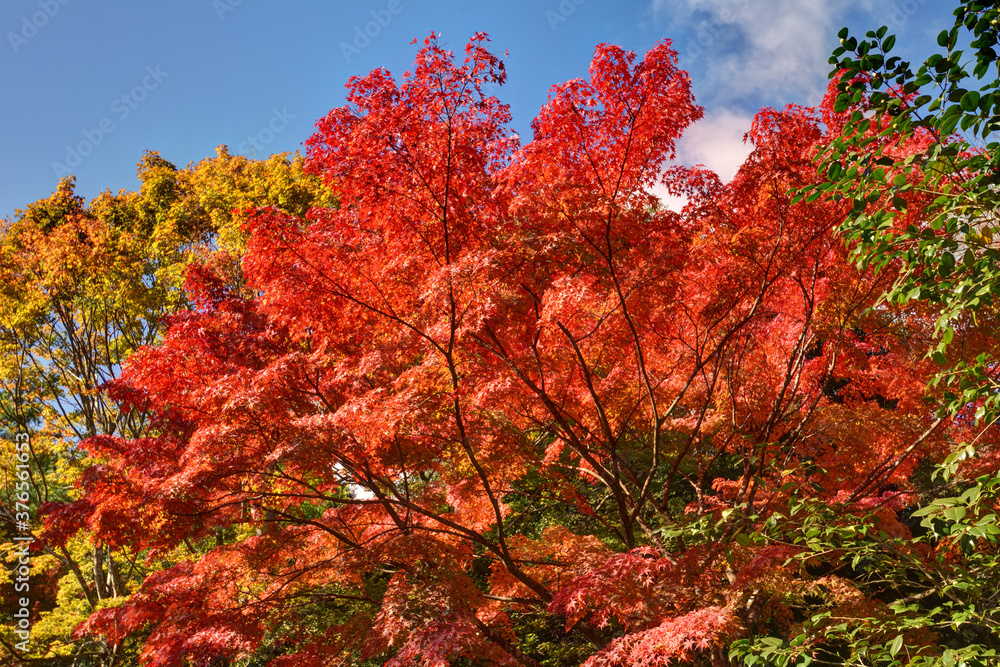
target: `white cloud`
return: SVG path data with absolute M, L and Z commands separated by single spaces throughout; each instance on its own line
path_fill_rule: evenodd
M 743 137 L 750 129 L 753 117 L 723 109 L 724 110 L 706 113 L 705 117 L 691 126 L 678 143 L 678 158 L 681 163 L 688 165 L 702 164 L 716 172 L 723 182 L 730 180 L 749 154 L 752 146 L 743 143 Z
M 716 172 L 723 182 L 730 181 L 753 148 L 742 140 L 750 128 L 754 112 L 762 105 L 783 106 L 787 103 L 818 104 L 825 90 L 829 69 L 828 58 L 836 43 L 836 33 L 851 11 L 871 9 L 871 0 L 651 0 L 651 14 L 654 20 L 669 25 L 666 29 L 680 55 L 680 66 L 691 71 L 696 97 L 708 109 L 704 118 L 689 128 L 678 145 L 678 162 L 690 166 L 701 164 Z M 685 202 L 683 198 L 668 196 L 661 185 L 651 189 L 670 209 L 679 210 Z
M 689 128 L 678 143 L 677 150 L 677 162 L 687 166 L 701 164 L 715 172 L 723 182 L 730 181 L 750 153 L 752 146 L 743 142 L 744 134 L 749 131 L 752 120 L 751 116 L 724 109 L 719 111 L 707 113 L 704 117 Z M 686 198 L 669 195 L 663 185 L 658 184 L 650 190 L 654 195 L 658 196 L 666 207 L 679 212 L 686 202 Z
M 662 205 L 667 209 L 680 213 L 689 200 L 685 197 L 681 197 L 669 194 L 661 184 L 657 183 L 648 191 L 652 194 L 658 197 Z
M 651 9 L 655 19 L 669 17 L 674 30 L 684 33 L 673 35 L 684 67 L 701 70 L 695 87 L 711 91 L 714 103 L 743 100 L 747 98 L 817 103 L 822 96 L 829 69 L 828 61 L 839 23 L 851 8 L 865 5 L 868 0 L 845 0 L 835 3 L 824 0 L 653 0 Z

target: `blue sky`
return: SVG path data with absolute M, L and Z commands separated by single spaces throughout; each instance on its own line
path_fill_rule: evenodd
M 706 118 L 688 131 L 678 157 L 687 164 L 702 163 L 731 176 L 747 151 L 741 139 L 759 107 L 817 103 L 825 87 L 830 53 L 844 24 L 859 32 L 885 24 L 899 37 L 897 50 L 915 57 L 933 48 L 935 35 L 950 23 L 951 3 L 938 0 L 469 0 L 360 0 L 349 2 L 303 0 L 4 0 L 0 12 L 0 218 L 50 193 L 67 170 L 77 176 L 77 192 L 89 198 L 106 189 L 136 188 L 135 166 L 146 149 L 155 150 L 180 167 L 213 155 L 218 144 L 255 158 L 300 149 L 318 119 L 343 102 L 346 79 L 382 66 L 399 76 L 410 66 L 416 47 L 409 42 L 435 31 L 457 52 L 475 31 L 489 32 L 495 53 L 507 53 L 508 82 L 498 93 L 512 108 L 514 128 L 527 138 L 530 121 L 546 100 L 549 85 L 585 75 L 596 43 L 611 42 L 641 54 L 662 38 L 671 38 L 693 80 L 696 99 L 706 110 Z

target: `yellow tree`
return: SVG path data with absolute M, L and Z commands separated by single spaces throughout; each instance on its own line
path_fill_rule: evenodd
M 153 152 L 145 154 L 137 169 L 141 184 L 137 191 L 105 192 L 88 203 L 75 194 L 73 178 L 63 179 L 53 195 L 29 205 L 0 226 L 0 434 L 4 435 L 0 484 L 0 517 L 5 559 L 13 568 L 21 553 L 14 537 L 41 528 L 47 503 L 74 499 L 76 483 L 94 463 L 77 446 L 82 439 L 103 434 L 137 438 L 148 434 L 151 427 L 144 412 L 121 409 L 103 395 L 101 387 L 118 376 L 122 364 L 135 350 L 158 341 L 168 315 L 187 305 L 182 286 L 191 263 L 211 263 L 238 288 L 242 281 L 238 262 L 244 246 L 242 209 L 267 205 L 300 216 L 312 206 L 334 204 L 331 192 L 303 172 L 301 158 L 278 155 L 258 161 L 232 155 L 222 146 L 215 157 L 180 170 Z M 113 549 L 82 534 L 69 537 L 64 543 L 34 544 L 29 590 L 14 597 L 29 595 L 32 628 L 29 652 L 11 627 L 0 632 L 0 654 L 9 659 L 49 658 L 60 664 L 83 658 L 88 664 L 121 664 L 124 648 L 91 639 L 73 640 L 72 630 L 96 608 L 120 603 L 136 579 L 148 571 L 142 555 L 129 549 Z M 30 521 L 18 523 L 18 499 L 16 442 L 28 440 Z

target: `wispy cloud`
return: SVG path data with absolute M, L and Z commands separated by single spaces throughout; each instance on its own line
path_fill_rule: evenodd
M 678 147 L 678 160 L 685 165 L 702 164 L 716 172 L 724 182 L 731 179 L 752 149 L 742 141 L 760 104 L 782 106 L 788 103 L 817 104 L 824 93 L 829 69 L 828 59 L 836 41 L 836 34 L 850 11 L 871 11 L 871 0 L 844 0 L 834 3 L 827 0 L 651 0 L 650 15 L 673 40 L 679 52 L 681 65 L 691 71 L 697 100 L 707 108 L 706 116 L 688 130 Z M 664 189 L 658 187 L 653 190 L 669 208 L 679 209 L 685 200 L 666 196 Z
M 702 164 L 716 172 L 723 181 L 731 179 L 749 154 L 752 147 L 742 141 L 744 136 L 750 129 L 753 116 L 741 114 L 727 110 L 708 112 L 705 117 L 690 127 L 678 144 L 678 160 L 687 165 Z
M 753 116 L 726 110 L 712 112 L 710 110 L 704 117 L 689 128 L 678 143 L 677 152 L 677 161 L 687 166 L 701 164 L 715 172 L 724 182 L 733 178 L 753 147 L 743 142 L 743 138 L 750 128 Z M 658 184 L 649 191 L 657 195 L 668 208 L 678 211 L 685 205 L 687 199 L 668 194 L 665 188 Z
M 787 102 L 816 103 L 822 95 L 829 67 L 828 60 L 836 33 L 848 11 L 866 6 L 867 0 L 845 0 L 835 3 L 824 0 L 652 0 L 651 12 L 655 20 L 671 22 L 676 45 L 699 72 L 700 89 L 712 91 L 713 100 L 705 100 L 717 105 L 741 104 L 751 100 L 770 100 L 777 104 Z

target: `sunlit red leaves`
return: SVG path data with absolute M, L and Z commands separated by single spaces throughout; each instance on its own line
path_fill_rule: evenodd
M 681 564 L 665 558 L 654 549 L 645 547 L 622 554 L 612 554 L 602 562 L 573 563 L 566 568 L 566 580 L 559 585 L 548 609 L 565 617 L 567 629 L 583 620 L 595 627 L 603 628 L 616 620 L 628 633 L 643 629 L 650 621 L 675 607 L 687 604 L 689 592 L 682 581 L 688 574 L 684 566 L 694 564 L 699 554 L 692 552 L 686 563 Z
M 538 206 L 547 208 L 554 217 L 564 212 L 592 214 L 597 219 L 618 213 L 617 208 L 648 205 L 650 201 L 644 189 L 657 179 L 664 161 L 673 157 L 676 142 L 687 125 L 701 117 L 701 109 L 694 104 L 687 74 L 677 68 L 677 55 L 670 47 L 669 40 L 654 46 L 638 64 L 635 54 L 612 45 L 600 45 L 591 64 L 589 81 L 579 79 L 551 88 L 549 101 L 533 122 L 534 139 L 516 158 L 505 174 L 512 188 L 522 192 Z
M 725 645 L 725 640 L 739 632 L 740 622 L 731 609 L 723 607 L 709 606 L 664 621 L 655 628 L 614 640 L 608 647 L 595 654 L 584 663 L 585 667 L 661 667 L 690 661 L 699 654 L 706 654 L 714 648 L 718 650 Z
M 185 659 L 197 656 L 201 664 L 209 665 L 214 658 L 248 652 L 259 643 L 262 634 L 261 617 L 266 610 L 254 604 L 247 573 L 224 552 L 214 552 L 196 563 L 186 561 L 172 568 L 150 575 L 144 583 L 143 590 L 131 598 L 127 606 L 98 610 L 77 630 L 77 634 L 94 633 L 100 634 L 117 643 L 130 633 L 153 628 L 142 653 L 144 663 L 157 667 L 181 664 Z
M 440 265 L 453 263 L 497 228 L 499 204 L 491 195 L 491 175 L 517 145 L 503 125 L 510 119 L 507 107 L 482 91 L 487 82 L 504 82 L 503 64 L 483 48 L 484 34 L 469 42 L 465 63 L 453 65 L 453 55 L 437 43 L 433 34 L 418 54 L 413 70 L 398 84 L 386 70 L 376 70 L 364 78 L 354 77 L 349 84 L 348 105 L 334 110 L 317 124 L 318 131 L 307 143 L 310 153 L 309 168 L 334 185 L 341 196 L 345 231 L 356 224 L 358 232 L 382 230 L 386 246 L 403 252 L 382 255 L 388 266 L 396 269 L 416 252 Z
M 480 633 L 473 620 L 472 611 L 481 603 L 479 591 L 463 572 L 450 569 L 447 563 L 440 568 L 430 565 L 422 567 L 412 575 L 401 571 L 392 577 L 365 647 L 367 655 L 381 655 L 391 648 L 398 652 L 387 664 L 392 667 L 420 664 L 444 667 L 460 656 L 488 657 L 492 664 L 511 664 L 510 656 L 506 656 Z
M 365 642 L 354 631 L 324 630 L 331 643 L 296 641 L 289 654 L 341 656 L 360 650 L 396 664 L 445 664 L 461 655 L 503 665 L 516 658 L 512 619 L 529 608 L 563 616 L 566 632 L 612 629 L 621 635 L 592 657 L 590 665 L 662 665 L 714 651 L 740 630 L 748 586 L 785 576 L 780 551 L 736 551 L 735 572 L 725 542 L 686 547 L 662 543 L 658 529 L 677 521 L 676 501 L 693 497 L 685 512 L 721 519 L 723 509 L 749 505 L 765 517 L 788 499 L 788 485 L 833 499 L 904 451 L 927 420 L 918 397 L 925 373 L 892 313 L 869 309 L 887 277 L 858 274 L 831 231 L 841 210 L 834 201 L 793 208 L 786 190 L 815 178 L 808 156 L 822 133 L 815 111 L 793 107 L 761 113 L 751 130 L 752 155 L 728 185 L 696 169 L 666 172 L 692 200 L 682 215 L 654 208 L 645 188 L 660 174 L 683 129 L 701 115 L 669 44 L 658 44 L 642 60 L 613 46 L 598 47 L 588 80 L 555 87 L 524 149 L 509 135 L 507 108 L 481 91 L 504 73 L 478 34 L 460 64 L 431 37 L 400 81 L 381 69 L 349 83 L 349 105 L 329 113 L 310 142 L 306 167 L 338 191 L 341 206 L 296 213 L 265 207 L 247 215 L 246 290 L 233 289 L 222 265 L 193 267 L 186 285 L 195 310 L 174 318 L 162 344 L 136 354 L 113 393 L 155 411 L 156 440 L 95 439 L 85 445 L 108 460 L 87 482 L 90 504 L 66 519 L 164 551 L 227 527 L 234 541 L 150 581 L 125 608 L 94 617 L 89 630 L 159 623 L 148 646 L 149 658 L 165 665 L 199 641 L 212 654 L 226 636 L 242 651 L 292 599 L 343 593 L 369 605 L 374 630 Z M 158 531 L 143 538 L 123 525 L 123 509 Z M 366 579 L 385 575 L 389 584 L 377 600 L 364 590 Z M 189 619 L 179 613 L 184 595 L 205 601 Z M 874 483 L 905 483 L 908 461 Z

